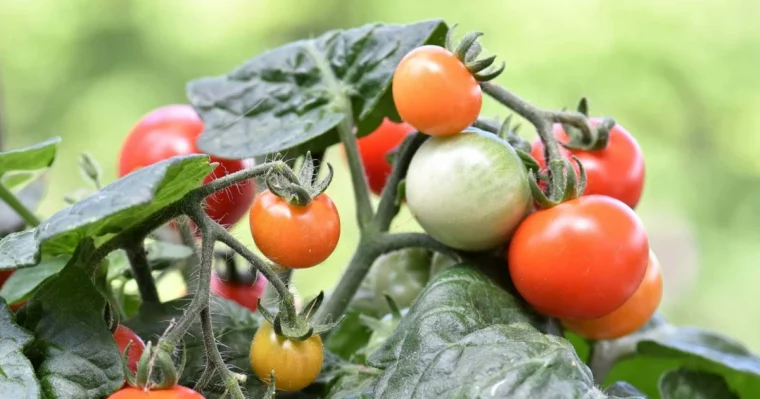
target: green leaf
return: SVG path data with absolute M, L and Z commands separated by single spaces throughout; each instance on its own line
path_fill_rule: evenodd
M 24 351 L 34 365 L 45 398 L 101 398 L 107 396 L 122 386 L 124 379 L 122 360 L 117 346 L 103 318 L 105 300 L 94 286 L 82 267 L 73 260 L 55 277 L 46 281 L 25 307 L 18 314 L 18 323 L 33 333 L 35 341 Z
M 9 308 L 4 300 L 0 297 L 0 398 L 40 398 L 40 386 L 35 374 L 35 370 L 28 358 L 24 355 L 23 350 L 33 341 L 33 337 L 28 331 L 17 325 Z
M 199 186 L 212 169 L 208 161 L 208 155 L 189 155 L 175 157 L 140 169 L 114 182 L 84 199 L 57 213 L 34 229 L 32 237 L 26 236 L 20 237 L 11 235 L 0 241 L 0 247 L 7 255 L 0 260 L 0 269 L 30 266 L 39 262 L 40 249 L 48 254 L 72 253 L 81 239 L 88 237 L 104 239 L 111 235 L 135 226 L 170 204 L 180 199 L 189 191 Z
M 228 366 L 236 372 L 248 375 L 247 387 L 252 389 L 262 384 L 252 372 L 249 360 L 249 352 L 252 339 L 262 319 L 259 313 L 254 314 L 233 302 L 212 296 L 211 306 L 212 324 L 223 357 Z M 144 339 L 155 341 L 163 334 L 172 318 L 179 319 L 183 314 L 184 308 L 190 303 L 190 296 L 157 305 L 153 304 L 142 307 L 138 315 L 124 323 Z M 180 379 L 180 385 L 192 386 L 202 374 L 206 367 L 204 343 L 199 319 L 196 319 L 185 338 L 187 361 L 185 370 Z M 220 396 L 223 392 L 222 382 L 217 376 L 203 393 L 208 398 Z
M 331 382 L 326 399 L 374 398 L 374 385 L 382 370 L 369 367 L 354 365 L 348 367 L 344 367 L 338 377 Z
M 737 395 L 730 390 L 723 377 L 715 374 L 704 372 L 685 369 L 678 369 L 664 373 L 659 381 L 659 386 L 660 394 L 662 399 L 740 399 Z
M 28 171 L 42 169 L 50 166 L 54 160 L 56 155 L 57 146 L 60 141 L 59 136 L 31 146 L 19 149 L 4 152 L 0 152 L 0 176 L 10 171 Z
M 64 255 L 42 260 L 38 266 L 16 270 L 0 289 L 0 297 L 4 298 L 7 302 L 13 304 L 21 302 L 30 298 L 36 291 L 38 287 L 48 279 L 57 274 L 66 265 L 70 258 L 69 256 Z
M 627 382 L 621 381 L 617 381 L 605 389 L 603 393 L 607 395 L 612 398 L 627 399 L 646 399 L 646 396 L 635 387 Z
M 347 312 L 342 322 L 333 330 L 325 344 L 326 348 L 342 358 L 350 361 L 360 349 L 366 346 L 372 332 L 373 331 L 361 322 L 360 315 L 363 313 L 356 309 L 350 308 Z
M 595 357 L 599 357 L 603 362 L 614 365 L 605 381 L 625 380 L 633 384 L 648 396 L 656 396 L 657 392 L 656 382 L 660 374 L 670 369 L 684 367 L 713 373 L 723 376 L 731 388 L 744 397 L 760 397 L 760 358 L 735 341 L 719 334 L 692 327 L 678 327 L 668 324 L 662 316 L 656 315 L 645 327 L 635 333 L 617 340 L 601 342 L 597 344 Z
M 353 118 L 358 126 L 358 137 L 367 134 L 376 128 L 386 115 L 398 119 L 389 88 L 394 70 L 401 58 L 413 49 L 425 44 L 443 44 L 447 28 L 441 19 L 405 25 L 391 25 L 375 24 L 342 31 L 330 31 L 314 39 L 297 41 L 258 55 L 225 76 L 205 78 L 190 82 L 187 90 L 189 99 L 204 121 L 206 129 L 198 141 L 199 148 L 206 153 L 226 158 L 245 158 L 292 150 L 294 154 L 321 151 L 339 141 L 336 126 L 346 118 L 343 103 L 348 95 L 353 107 Z
M 30 211 L 34 211 L 38 206 L 45 192 L 45 183 L 44 175 L 40 175 L 36 180 L 24 187 L 15 194 L 19 201 Z M 0 201 L 0 238 L 11 233 L 19 231 L 24 228 L 25 222 L 12 208 L 2 201 Z

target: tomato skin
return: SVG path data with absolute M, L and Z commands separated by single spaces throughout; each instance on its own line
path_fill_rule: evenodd
M 199 393 L 189 388 L 177 385 L 169 389 L 145 391 L 141 389 L 133 387 L 125 387 L 109 396 L 108 399 L 205 399 L 205 397 Z
M 420 147 L 413 157 L 406 175 L 406 200 L 411 212 L 427 233 L 437 240 L 453 248 L 468 251 L 480 251 L 494 248 L 505 243 L 532 208 L 532 198 L 528 182 L 528 174 L 520 158 L 509 144 L 492 134 L 473 129 L 467 129 L 459 135 L 430 138 Z
M 270 384 L 270 374 L 273 369 L 275 373 L 275 387 L 279 390 L 289 392 L 299 391 L 312 383 L 321 371 L 324 356 L 322 340 L 319 335 L 315 335 L 303 341 L 292 340 L 276 334 L 271 323 L 265 321 L 255 333 L 250 350 L 250 361 L 254 372 L 260 380 Z
M 334 250 L 340 238 L 340 220 L 338 212 L 332 200 L 325 194 L 321 194 L 313 199 L 308 206 L 294 206 L 266 189 L 256 197 L 249 215 L 250 226 L 254 242 L 265 256 L 281 266 L 292 268 L 308 268 L 323 262 Z
M 481 110 L 482 102 L 482 93 L 478 82 L 459 59 L 453 53 L 439 46 L 425 45 L 410 51 L 400 62 L 394 72 L 392 84 L 393 99 L 400 117 L 421 132 L 435 136 L 444 136 L 457 134 L 472 124 L 477 118 Z
M 246 308 L 252 311 L 256 311 L 258 306 L 258 299 L 261 298 L 267 285 L 268 281 L 263 275 L 259 274 L 254 283 L 250 285 L 242 284 L 235 284 L 221 279 L 214 272 L 211 282 L 211 292 L 216 295 L 233 301 Z
M 661 268 L 655 254 L 650 251 L 649 265 L 644 278 L 637 290 L 621 307 L 609 314 L 597 319 L 567 319 L 562 321 L 566 328 L 584 338 L 595 340 L 606 340 L 620 338 L 633 332 L 645 325 L 655 313 L 661 301 L 663 288 Z
M 415 131 L 413 127 L 406 123 L 397 123 L 385 118 L 378 128 L 368 135 L 360 138 L 357 141 L 360 156 L 364 166 L 367 177 L 370 190 L 375 194 L 380 195 L 392 170 L 392 166 L 387 160 L 387 155 L 401 144 L 408 134 Z
M 584 194 L 589 195 L 597 194 L 610 196 L 623 202 L 632 208 L 636 207 L 642 195 L 645 177 L 645 165 L 642 150 L 633 136 L 621 126 L 617 124 L 610 130 L 608 146 L 604 150 L 594 151 L 568 150 L 564 147 L 560 147 L 563 157 L 571 159 L 571 155 L 576 156 L 583 164 L 587 177 L 587 184 Z M 531 154 L 539 163 L 542 169 L 545 168 L 544 147 L 539 139 L 533 143 Z M 554 124 L 553 133 L 557 139 L 566 142 L 569 138 L 560 124 Z M 589 121 L 593 127 L 601 122 L 601 118 L 590 118 Z M 574 165 L 577 173 L 577 165 Z
M 631 208 L 614 198 L 598 195 L 592 195 L 578 198 L 532 214 L 525 219 L 515 232 L 507 252 L 509 270 L 516 288 L 525 300 L 541 313 L 563 319 L 586 319 L 602 317 L 621 307 L 636 291 L 644 277 L 648 263 L 649 243 L 643 224 Z
M 202 153 L 197 147 L 196 142 L 204 128 L 203 122 L 190 105 L 168 105 L 154 110 L 145 115 L 131 130 L 122 146 L 119 162 L 119 177 L 123 177 L 135 170 L 175 156 Z M 244 216 L 252 201 L 255 193 L 255 184 L 249 180 L 209 196 L 205 204 L 207 214 L 214 220 L 226 227 L 232 226 Z M 219 166 L 203 181 L 207 183 L 220 177 L 242 170 L 249 166 L 248 161 L 220 159 L 212 156 L 209 162 L 218 162 Z
M 126 326 L 119 324 L 113 335 L 119 349 L 120 353 L 123 353 L 129 343 L 132 342 L 132 344 L 127 355 L 127 366 L 131 372 L 135 373 L 137 369 L 137 364 L 145 349 L 145 343 L 139 336 Z

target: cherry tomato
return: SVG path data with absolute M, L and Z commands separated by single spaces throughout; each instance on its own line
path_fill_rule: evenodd
M 610 196 L 623 202 L 632 208 L 636 207 L 642 195 L 645 176 L 645 167 L 643 153 L 634 137 L 621 126 L 616 124 L 610 131 L 608 145 L 605 149 L 597 151 L 568 150 L 561 146 L 561 151 L 564 157 L 568 158 L 572 155 L 576 156 L 582 163 L 587 175 L 587 184 L 584 194 L 589 195 L 597 194 Z M 545 168 L 544 147 L 539 139 L 533 145 L 531 154 L 539 163 L 541 168 Z M 554 134 L 557 139 L 566 142 L 568 137 L 560 124 L 554 124 Z M 601 118 L 590 118 L 590 123 L 594 126 L 601 122 Z
M 507 242 L 514 231 L 532 208 L 532 198 L 528 181 L 528 173 L 514 149 L 505 141 L 492 134 L 469 128 L 459 135 L 429 138 L 418 150 L 412 158 L 406 177 L 406 201 L 412 214 L 429 235 L 452 248 L 468 251 L 480 251 L 494 248 Z
M 662 296 L 662 275 L 659 263 L 654 253 L 650 251 L 649 264 L 644 278 L 635 293 L 621 307 L 609 314 L 600 318 L 592 319 L 567 319 L 562 321 L 567 329 L 587 339 L 600 340 L 616 339 L 629 334 L 639 329 L 652 317 L 660 303 Z
M 175 156 L 201 153 L 196 144 L 197 139 L 204 129 L 203 122 L 190 105 L 168 105 L 154 110 L 147 114 L 134 126 L 123 144 L 119 160 L 119 176 L 122 177 L 135 170 Z M 232 226 L 242 218 L 250 206 L 255 193 L 255 184 L 251 181 L 246 181 L 208 197 L 205 205 L 207 214 L 216 221 L 226 227 Z M 248 160 L 229 160 L 211 157 L 209 162 L 218 162 L 219 166 L 205 179 L 206 183 L 223 176 L 242 170 L 249 166 Z
M 108 399 L 205 399 L 205 397 L 199 393 L 189 388 L 177 385 L 168 389 L 145 391 L 141 389 L 133 387 L 125 387 L 108 397 Z
M 312 383 L 321 371 L 323 360 L 323 345 L 319 334 L 302 341 L 292 340 L 276 334 L 271 323 L 265 321 L 255 333 L 250 350 L 250 359 L 253 370 L 259 379 L 267 383 L 271 382 L 271 372 L 275 371 L 275 389 L 288 392 L 299 391 Z
M 338 212 L 331 199 L 325 194 L 317 195 L 308 206 L 294 206 L 266 189 L 257 196 L 251 208 L 249 220 L 254 242 L 265 256 L 281 266 L 292 268 L 309 268 L 322 262 L 334 251 L 340 236 L 340 221 Z
M 4 270 L 0 271 L 0 287 L 2 287 L 14 271 L 15 270 Z
M 532 214 L 525 219 L 514 234 L 507 252 L 509 269 L 515 286 L 524 299 L 539 312 L 562 319 L 575 318 L 585 319 L 602 317 L 621 307 L 636 291 L 644 277 L 648 263 L 649 244 L 644 226 L 632 209 L 614 198 L 598 195 L 592 195 L 578 198 Z
M 436 136 L 445 136 L 459 133 L 474 122 L 480 113 L 482 104 L 482 93 L 479 84 L 465 66 L 453 53 L 439 46 L 427 45 L 411 50 L 400 62 L 396 68 L 393 76 L 392 91 L 394 102 L 401 118 L 421 132 Z
M 252 311 L 257 311 L 258 299 L 262 297 L 268 281 L 263 275 L 259 274 L 254 283 L 250 285 L 244 284 L 238 284 L 220 279 L 218 275 L 213 273 L 211 283 L 211 292 L 216 295 L 220 296 L 235 302 L 242 306 L 247 308 Z
M 145 349 L 145 343 L 139 336 L 126 326 L 119 324 L 113 335 L 120 352 L 123 354 L 128 344 L 132 341 L 132 344 L 127 355 L 127 366 L 134 374 L 137 369 L 137 364 Z
M 396 123 L 386 118 L 377 129 L 370 134 L 357 140 L 358 147 L 368 180 L 368 184 L 372 192 L 378 195 L 381 193 L 392 170 L 392 166 L 387 160 L 387 155 L 401 144 L 407 135 L 415 130 L 412 126 L 406 123 Z

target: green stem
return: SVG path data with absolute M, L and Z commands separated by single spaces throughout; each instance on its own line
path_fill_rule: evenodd
M 203 198 L 247 180 L 264 175 L 274 168 L 284 172 L 290 170 L 290 175 L 294 175 L 286 163 L 281 161 L 276 161 L 259 165 L 230 174 L 217 179 L 190 192 L 186 197 L 191 196 L 199 196 Z
M 326 59 L 311 43 L 307 48 L 324 79 L 336 104 L 343 113 L 344 117 L 337 127 L 340 139 L 344 146 L 352 181 L 357 210 L 357 219 L 359 227 L 363 230 L 370 222 L 374 215 L 364 169 L 358 150 L 357 140 L 353 131 L 354 127 L 353 112 L 350 98 L 340 81 L 335 75 Z
M 218 349 L 215 338 L 211 319 L 211 315 L 208 305 L 200 312 L 201 325 L 204 339 L 204 343 L 207 355 L 222 378 L 226 391 L 230 393 L 231 397 L 237 399 L 246 399 L 235 376 L 227 367 Z
M 23 204 L 18 199 L 12 192 L 1 183 L 0 184 L 0 199 L 7 204 L 24 220 L 26 224 L 32 227 L 36 227 L 40 224 L 40 220 Z
M 148 261 L 146 252 L 141 237 L 123 248 L 125 251 L 129 260 L 132 272 L 138 287 L 143 302 L 149 304 L 160 304 L 159 296 L 151 270 Z
M 455 251 L 425 234 L 419 233 L 405 233 L 391 234 L 383 233 L 373 236 L 365 236 L 360 243 L 340 281 L 330 296 L 318 311 L 315 317 L 318 324 L 322 324 L 337 320 L 343 315 L 374 262 L 381 255 L 396 250 L 413 247 L 425 248 L 440 252 L 459 261 L 460 257 Z
M 196 238 L 194 233 L 191 228 L 191 223 L 188 217 L 184 215 L 176 219 L 179 226 L 179 231 L 182 243 L 184 245 L 192 249 L 192 253 L 190 257 L 181 263 L 180 271 L 187 288 L 187 292 L 195 292 L 197 288 L 196 285 L 197 283 L 193 277 L 195 272 L 200 265 L 200 257 L 196 243 Z

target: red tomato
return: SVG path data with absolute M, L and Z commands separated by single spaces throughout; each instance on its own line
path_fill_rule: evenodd
M 132 344 L 127 355 L 127 366 L 134 374 L 137 369 L 137 364 L 145 349 L 145 344 L 141 338 L 135 334 L 132 330 L 125 326 L 120 324 L 117 328 L 113 335 L 120 352 L 123 354 L 128 344 L 132 341 Z
M 237 284 L 220 279 L 218 275 L 213 273 L 211 283 L 211 292 L 216 295 L 231 300 L 252 311 L 257 311 L 258 299 L 262 297 L 267 284 L 267 280 L 263 275 L 259 274 L 255 282 L 251 285 L 241 284 Z
M 568 319 L 562 321 L 566 328 L 584 338 L 596 340 L 606 340 L 619 338 L 629 334 L 639 329 L 651 319 L 660 303 L 662 296 L 662 275 L 659 263 L 653 252 L 650 251 L 649 265 L 643 280 L 631 298 L 622 306 L 608 315 L 595 319 Z
M 392 170 L 392 166 L 387 160 L 387 155 L 401 144 L 408 134 L 416 130 L 412 126 L 406 123 L 396 123 L 386 118 L 377 129 L 370 134 L 357 140 L 358 147 L 368 180 L 368 185 L 373 193 L 380 195 Z
M 647 270 L 649 246 L 648 239 L 643 225 L 632 209 L 614 198 L 598 195 L 581 197 L 529 215 L 517 229 L 510 243 L 507 253 L 510 274 L 515 286 L 524 299 L 539 312 L 562 319 L 575 318 L 585 319 L 602 317 L 621 307 L 636 292 Z
M 132 387 L 125 387 L 108 397 L 108 399 L 205 399 L 205 397 L 192 389 L 177 385 L 168 389 L 145 391 L 141 389 Z
M 0 271 L 0 289 L 14 272 L 14 270 L 2 270 L 4 271 Z M 8 304 L 10 310 L 15 312 L 16 311 L 22 307 L 28 301 L 23 301 L 11 304 Z
M 147 114 L 134 126 L 124 142 L 119 159 L 119 177 L 124 176 L 135 170 L 175 156 L 201 153 L 196 144 L 197 139 L 204 129 L 203 122 L 190 105 L 169 105 L 154 110 Z M 255 193 L 255 184 L 250 180 L 209 196 L 206 201 L 206 212 L 214 220 L 226 227 L 232 226 L 242 218 L 250 206 Z M 219 162 L 219 166 L 205 179 L 206 183 L 223 176 L 245 169 L 249 164 L 244 160 L 229 160 L 211 157 L 210 162 Z
M 632 208 L 636 207 L 642 195 L 645 176 L 645 166 L 642 151 L 634 137 L 621 126 L 616 124 L 610 132 L 608 145 L 605 149 L 598 151 L 586 151 L 574 150 L 570 151 L 561 146 L 561 151 L 564 157 L 570 158 L 570 155 L 575 155 L 582 163 L 587 175 L 587 185 L 584 195 L 598 194 L 613 197 L 625 203 Z M 533 143 L 531 154 L 539 163 L 541 168 L 545 168 L 544 147 L 539 139 Z M 567 142 L 568 138 L 560 124 L 554 124 L 554 135 L 559 141 Z M 590 118 L 590 123 L 594 126 L 601 122 L 601 118 Z
M 473 123 L 480 113 L 482 104 L 482 93 L 479 84 L 462 62 L 453 53 L 439 46 L 427 45 L 411 50 L 400 62 L 394 72 L 392 86 L 393 99 L 400 117 L 418 130 L 429 135 L 442 136 L 457 134 Z
M 254 242 L 265 256 L 281 266 L 292 268 L 305 268 L 314 266 L 324 261 L 334 251 L 340 236 L 340 221 L 338 212 L 331 199 L 325 194 L 317 195 L 308 206 L 294 206 L 266 189 L 257 196 L 251 208 L 249 220 Z

